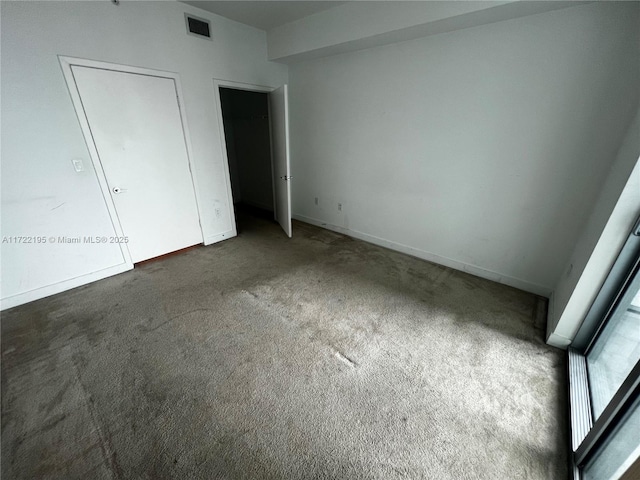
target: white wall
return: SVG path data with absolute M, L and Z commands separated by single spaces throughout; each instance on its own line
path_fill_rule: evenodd
M 2 236 L 59 236 L 110 235 L 114 233 L 56 55 L 72 56 L 174 72 L 181 75 L 187 121 L 191 135 L 194 172 L 202 197 L 203 227 L 207 241 L 219 240 L 233 234 L 229 192 L 225 178 L 226 162 L 222 155 L 213 86 L 213 77 L 255 84 L 277 86 L 287 81 L 287 67 L 266 61 L 266 33 L 177 2 L 122 2 L 118 7 L 108 2 L 3 2 L 1 7 L 2 91 Z M 123 261 L 116 245 L 21 245 L 2 243 L 2 304 L 3 308 L 82 284 L 112 272 Z M 185 34 L 184 11 L 211 19 L 213 42 Z M 83 159 L 86 171 L 76 174 L 70 161 L 74 158 Z
M 270 29 L 268 33 L 268 53 L 270 59 L 284 60 L 290 58 L 296 58 L 303 54 L 374 37 L 379 37 L 385 34 L 481 11 L 510 3 L 502 1 L 411 2 L 405 2 L 399 6 L 392 1 L 370 2 L 362 2 L 352 1 Z
M 577 0 L 565 1 L 471 1 L 460 0 L 456 1 L 384 1 L 372 2 L 350 1 L 332 8 L 270 29 L 267 36 L 269 59 L 286 63 L 292 63 L 425 37 L 431 35 L 458 30 L 563 8 L 577 4 Z
M 556 284 L 592 208 L 637 105 L 640 84 L 638 2 L 588 4 L 383 47 L 300 63 L 289 67 L 294 216 L 442 263 L 543 295 L 549 295 Z

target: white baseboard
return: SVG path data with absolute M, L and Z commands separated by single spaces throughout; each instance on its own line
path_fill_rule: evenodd
M 237 234 L 236 228 L 231 230 L 227 231 L 220 234 L 213 235 L 205 237 L 204 241 L 204 245 L 210 245 L 236 236 Z
M 571 345 L 572 341 L 571 339 L 562 336 L 552 332 L 547 338 L 546 343 L 549 345 L 565 350 Z
M 575 335 L 571 338 L 567 337 L 564 335 L 557 333 L 558 329 L 558 321 L 556 321 L 555 308 L 555 292 L 552 292 L 549 299 L 549 303 L 547 320 L 546 343 L 549 345 L 566 350 L 572 343 Z
M 0 310 L 4 310 L 53 295 L 68 290 L 99 280 L 133 269 L 133 265 L 128 263 L 124 263 L 118 265 L 70 279 L 4 298 L 0 299 Z
M 516 288 L 545 297 L 549 297 L 552 288 L 530 282 L 505 275 L 452 259 L 406 245 L 378 237 L 365 233 L 330 224 L 323 221 L 302 215 L 297 214 L 293 214 L 292 218 L 299 221 L 317 226 L 340 233 L 374 244 L 384 247 L 428 261 L 469 273 L 473 275 Z

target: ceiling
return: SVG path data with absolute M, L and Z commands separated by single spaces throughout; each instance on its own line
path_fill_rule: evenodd
M 219 15 L 260 29 L 267 30 L 331 8 L 347 2 L 333 1 L 289 1 L 184 1 L 182 2 Z

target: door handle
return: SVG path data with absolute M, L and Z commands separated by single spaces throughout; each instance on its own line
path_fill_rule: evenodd
M 291 179 L 294 177 L 290 176 L 288 176 L 284 175 L 286 176 L 281 176 L 280 178 L 286 181 Z
M 127 190 L 123 188 L 118 187 L 115 187 L 111 190 L 116 194 L 125 193 Z

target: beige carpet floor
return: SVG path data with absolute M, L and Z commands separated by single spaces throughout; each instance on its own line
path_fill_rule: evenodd
M 564 354 L 543 343 L 544 301 L 536 296 L 304 224 L 294 223 L 294 239 L 288 240 L 274 223 L 262 219 L 245 222 L 239 237 L 146 264 L 126 273 L 2 313 L 2 479 L 131 479 L 498 479 L 567 479 L 566 376 Z

